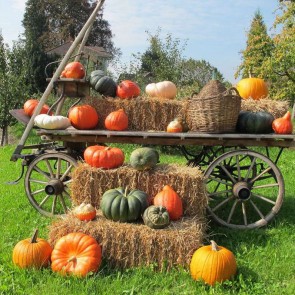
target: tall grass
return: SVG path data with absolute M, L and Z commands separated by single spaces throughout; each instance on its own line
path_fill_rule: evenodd
M 12 262 L 12 251 L 15 244 L 19 241 L 30 236 L 35 228 L 39 228 L 40 237 L 47 238 L 48 228 L 52 220 L 42 216 L 29 204 L 25 194 L 23 180 L 19 184 L 11 186 L 5 183 L 15 179 L 19 176 L 20 168 L 20 162 L 10 162 L 9 160 L 15 146 L 7 146 L 0 149 L 0 220 L 1 224 L 0 247 L 0 294 L 109 294 L 243 294 L 247 295 L 258 294 L 295 294 L 295 233 L 294 229 L 295 195 L 294 180 L 295 154 L 293 149 L 284 151 L 278 165 L 284 177 L 286 188 L 286 196 L 282 207 L 277 217 L 265 228 L 245 231 L 229 229 L 220 226 L 209 220 L 208 236 L 203 243 L 208 243 L 210 239 L 214 239 L 217 243 L 226 247 L 233 251 L 237 259 L 238 273 L 234 280 L 211 288 L 201 282 L 192 281 L 188 269 L 176 268 L 170 271 L 156 272 L 152 266 L 132 269 L 119 270 L 110 268 L 105 259 L 99 272 L 83 279 L 79 279 L 71 277 L 62 277 L 49 269 L 35 270 L 22 270 L 14 266 Z M 185 160 L 175 149 L 165 150 L 160 149 L 161 155 L 161 162 L 177 162 L 184 165 Z M 129 155 L 134 146 L 129 146 L 126 150 L 126 154 Z

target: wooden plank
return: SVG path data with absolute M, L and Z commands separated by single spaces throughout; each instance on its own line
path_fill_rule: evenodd
M 24 125 L 27 125 L 30 120 L 30 117 L 26 115 L 23 109 L 13 109 L 15 110 L 10 110 L 9 113 L 21 123 Z

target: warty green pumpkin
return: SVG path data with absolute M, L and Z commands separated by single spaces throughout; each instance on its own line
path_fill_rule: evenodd
M 154 229 L 160 229 L 164 228 L 168 226 L 170 222 L 170 219 L 169 214 L 166 208 L 162 206 L 157 206 L 151 205 L 153 206 L 150 206 L 145 210 L 142 219 L 143 217 L 144 224 Z
M 107 190 L 103 195 L 100 203 L 100 207 L 104 216 L 108 219 L 115 221 L 126 222 L 135 221 L 140 218 L 144 211 L 148 206 L 148 194 L 140 190 L 136 189 L 129 191 L 128 188 L 119 187 L 114 189 Z
M 159 161 L 159 154 L 155 149 L 148 147 L 144 147 L 136 149 L 131 153 L 130 158 L 130 163 L 132 167 L 138 170 L 147 170 L 152 168 L 156 166 Z

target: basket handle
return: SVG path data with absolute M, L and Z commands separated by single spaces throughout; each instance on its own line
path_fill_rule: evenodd
M 237 96 L 241 96 L 240 95 L 238 91 L 235 87 L 232 87 L 228 89 L 222 94 L 226 95 L 233 94 L 233 91 Z

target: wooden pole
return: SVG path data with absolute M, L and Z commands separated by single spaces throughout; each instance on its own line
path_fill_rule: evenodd
M 97 14 L 101 8 L 105 1 L 106 0 L 99 0 L 96 7 L 83 27 L 76 38 L 63 58 L 46 89 L 41 98 L 38 105 L 35 110 L 29 122 L 26 127 L 18 145 L 15 150 L 10 160 L 15 162 L 18 158 L 18 155 L 20 155 L 29 134 L 34 125 L 34 119 L 40 112 L 48 97 L 52 91 L 54 84 L 58 79 L 67 63 L 74 51 L 85 35 L 87 31 L 92 25 Z

